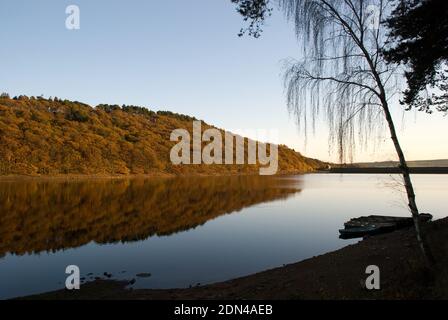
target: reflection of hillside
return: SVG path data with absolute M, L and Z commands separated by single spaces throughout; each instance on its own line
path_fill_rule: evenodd
M 0 183 L 0 256 L 9 252 L 19 254 L 76 247 L 94 241 L 100 243 L 110 243 L 120 241 L 133 241 L 146 238 L 153 235 L 168 235 L 176 232 L 193 228 L 223 214 L 232 212 L 258 203 L 285 198 L 299 191 L 291 180 L 277 179 L 270 177 L 242 177 L 155 179 L 113 180 L 79 181 L 75 182 L 36 181 Z

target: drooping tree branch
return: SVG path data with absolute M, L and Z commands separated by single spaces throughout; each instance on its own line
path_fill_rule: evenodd
M 397 135 L 389 104 L 391 97 L 401 92 L 399 85 L 403 72 L 398 72 L 399 66 L 387 64 L 382 55 L 382 50 L 388 38 L 387 29 L 380 23 L 392 10 L 392 2 L 385 0 L 278 0 L 279 7 L 285 12 L 286 17 L 294 23 L 297 38 L 303 49 L 302 60 L 290 60 L 286 63 L 285 82 L 288 109 L 295 115 L 298 125 L 303 128 L 306 135 L 310 119 L 314 130 L 316 121 L 322 112 L 326 118 L 330 131 L 330 144 L 337 146 L 341 162 L 345 161 L 348 153 L 350 160 L 355 144 L 367 141 L 369 137 L 378 136 L 387 126 L 399 160 L 408 199 L 408 205 L 413 217 L 418 243 L 429 266 L 432 261 L 432 256 L 420 227 L 419 214 L 408 165 Z
M 244 21 L 249 21 L 249 26 L 240 30 L 239 36 L 242 36 L 247 33 L 247 34 L 256 38 L 260 37 L 262 32 L 262 26 L 267 17 L 271 16 L 272 9 L 270 6 L 270 0 L 231 0 L 232 3 L 236 4 L 236 9 L 243 17 Z

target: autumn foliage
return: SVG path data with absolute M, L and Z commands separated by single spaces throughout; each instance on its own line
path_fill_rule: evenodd
M 195 174 L 245 174 L 258 172 L 258 165 L 173 165 L 169 157 L 171 148 L 176 143 L 169 140 L 173 129 L 182 128 L 192 132 L 192 122 L 196 118 L 165 111 L 155 112 L 143 107 L 133 106 L 99 105 L 94 108 L 83 103 L 55 98 L 49 99 L 21 96 L 12 99 L 4 93 L 0 98 L 0 175 L 61 175 L 76 174 L 89 175 L 172 174 L 176 175 Z M 279 173 L 311 172 L 324 164 L 319 161 L 307 158 L 285 146 L 279 146 Z M 203 123 L 203 130 L 212 127 Z

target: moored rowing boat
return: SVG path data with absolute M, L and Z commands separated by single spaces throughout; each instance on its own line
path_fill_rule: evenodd
M 340 229 L 339 231 L 341 235 L 340 238 L 346 239 L 362 237 L 368 235 L 372 235 L 384 233 L 396 230 L 401 228 L 408 227 L 413 225 L 413 219 L 409 217 L 398 217 L 388 216 L 373 215 L 365 217 L 354 218 L 344 224 L 344 229 Z M 427 213 L 423 213 L 419 215 L 420 221 L 425 222 L 432 220 L 432 215 Z

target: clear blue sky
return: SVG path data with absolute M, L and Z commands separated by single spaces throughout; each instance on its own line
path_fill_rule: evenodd
M 293 29 L 277 11 L 265 26 L 265 32 L 260 40 L 236 36 L 243 23 L 229 0 L 70 0 L 0 0 L 0 35 L 2 42 L 0 53 L 0 90 L 15 95 L 19 94 L 52 96 L 85 102 L 94 105 L 101 103 L 142 105 L 157 110 L 167 110 L 192 115 L 224 129 L 279 129 L 280 141 L 310 156 L 326 159 L 337 160 L 329 151 L 325 127 L 321 126 L 316 136 L 309 139 L 304 150 L 304 136 L 299 134 L 286 108 L 282 85 L 282 59 L 299 56 L 300 50 L 295 40 Z M 399 123 L 400 134 L 404 136 L 403 143 L 410 159 L 448 158 L 447 118 L 437 115 L 432 116 L 408 114 L 405 128 Z M 382 146 L 368 152 L 359 152 L 355 160 L 361 161 L 394 159 L 394 154 L 387 139 Z M 65 8 L 73 3 L 81 9 L 81 30 L 72 31 L 65 29 Z M 402 113 L 398 107 L 395 115 L 401 124 Z

